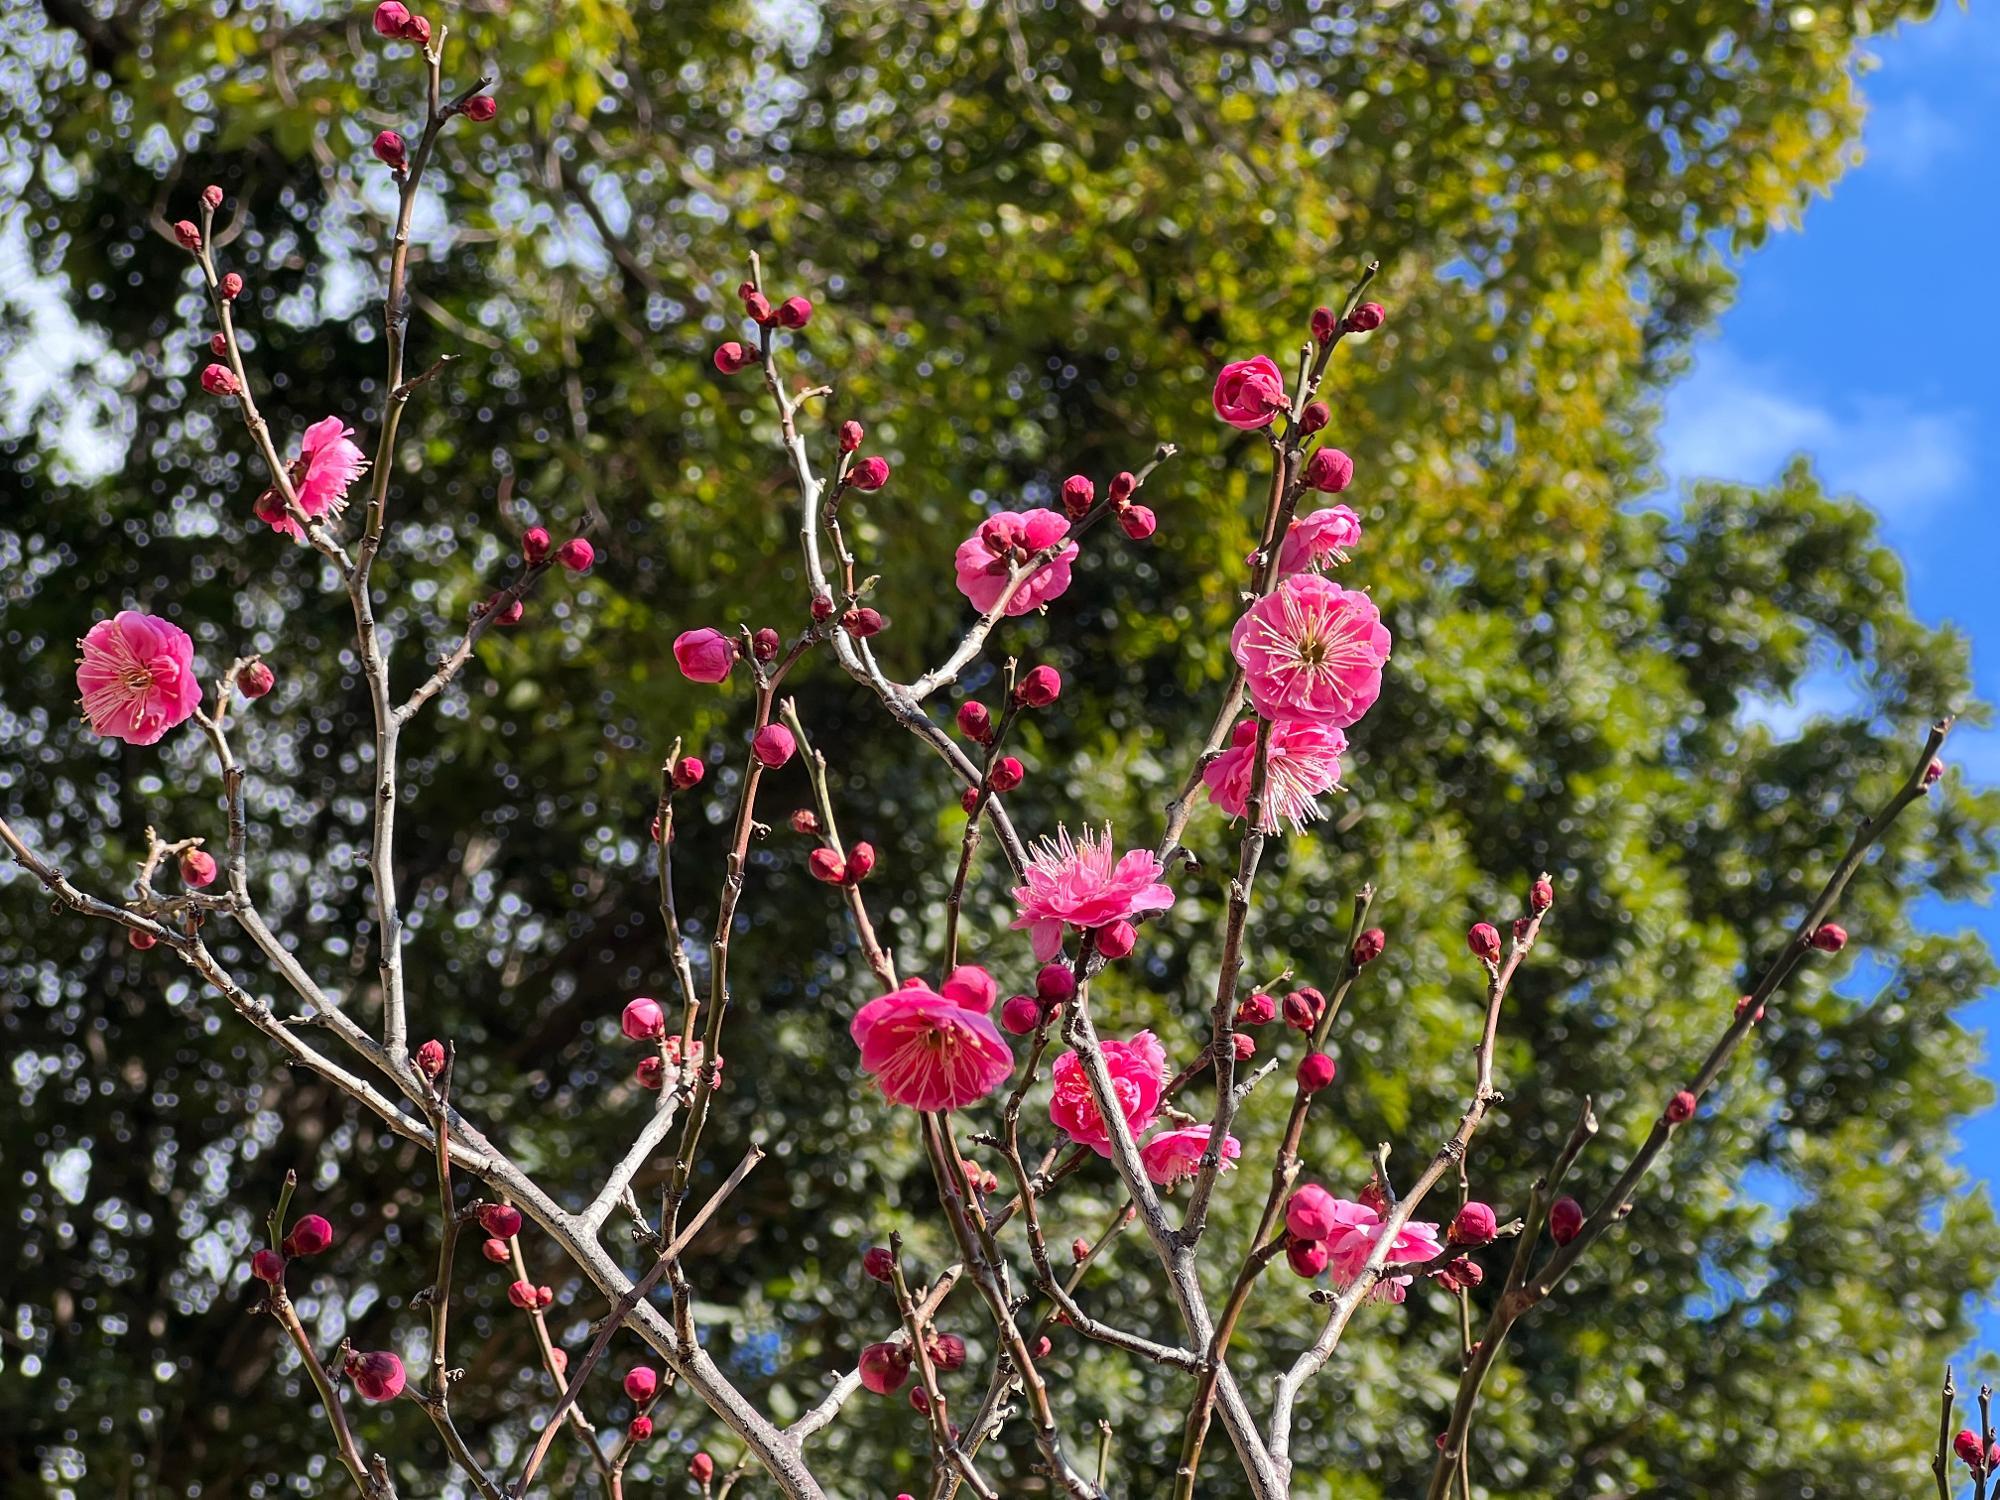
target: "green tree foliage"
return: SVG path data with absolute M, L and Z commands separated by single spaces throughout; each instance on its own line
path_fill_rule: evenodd
M 1071 690 L 1030 732 L 1023 826 L 1109 817 L 1143 842 L 1211 709 L 1261 487 L 1261 448 L 1213 422 L 1205 394 L 1222 359 L 1295 348 L 1306 312 L 1379 257 L 1389 326 L 1344 348 L 1327 387 L 1369 535 L 1350 573 L 1384 604 L 1398 642 L 1383 703 L 1360 730 L 1337 816 L 1271 860 L 1249 968 L 1325 978 L 1354 887 L 1373 880 L 1392 945 L 1342 1022 L 1340 1092 L 1307 1141 L 1311 1171 L 1352 1187 L 1378 1139 L 1420 1158 L 1462 1107 L 1479 999 L 1460 936 L 1549 867 L 1563 899 L 1503 1026 L 1501 1106 L 1473 1161 L 1479 1191 L 1512 1211 L 1590 1092 L 1607 1127 L 1581 1174 L 1601 1186 L 1906 758 L 1923 722 L 1967 693 L 1965 642 L 1920 624 L 1865 508 L 1824 494 L 1802 463 L 1768 491 L 1702 487 L 1667 510 L 1648 503 L 1658 390 L 1730 291 L 1728 265 L 1834 182 L 1857 135 L 1856 45 L 1928 4 L 1280 5 L 771 3 L 584 1 L 433 12 L 452 32 L 453 82 L 498 77 L 499 120 L 454 131 L 418 225 L 411 365 L 458 358 L 409 408 L 379 585 L 405 684 L 506 573 L 521 528 L 595 521 L 603 562 L 586 582 L 547 591 L 408 738 L 403 850 L 416 1033 L 456 1039 L 463 1101 L 529 1167 L 582 1194 L 646 1114 L 615 1019 L 625 997 L 669 987 L 647 862 L 655 768 L 677 735 L 712 764 L 682 844 L 683 899 L 702 935 L 745 716 L 741 691 L 693 690 L 665 665 L 670 636 L 689 625 L 795 621 L 804 600 L 786 472 L 754 384 L 713 374 L 748 252 L 821 307 L 799 354 L 897 471 L 850 519 L 890 627 L 877 644 L 900 676 L 934 660 L 968 617 L 945 563 L 985 508 L 1181 447 L 1148 488 L 1163 525 L 1147 547 L 1095 540 L 1066 599 L 1005 631 L 1002 650 L 1060 666 Z M 5 219 L 61 307 L 16 301 L 3 338 L 57 379 L 13 411 L 0 513 L 0 803 L 80 875 L 122 889 L 145 828 L 220 837 L 215 783 L 191 741 L 144 753 L 93 740 L 70 709 L 72 641 L 94 617 L 134 604 L 181 620 L 209 668 L 261 648 L 281 684 L 245 721 L 257 883 L 299 957 L 369 1016 L 366 718 L 344 604 L 316 559 L 253 521 L 258 468 L 238 426 L 194 385 L 209 330 L 183 256 L 157 232 L 211 179 L 229 195 L 222 259 L 249 275 L 242 319 L 281 447 L 327 412 L 365 425 L 379 408 L 383 179 L 366 141 L 414 110 L 417 69 L 371 37 L 364 6 L 0 6 Z M 1489 1494 L 1910 1495 L 1923 1475 L 1922 1389 L 1969 1330 L 1961 1298 L 2000 1276 L 2000 1232 L 1946 1161 L 1953 1124 L 1988 1101 L 1954 1012 L 1995 977 L 1978 941 L 1918 930 L 1918 903 L 1979 889 L 2000 856 L 1995 798 L 1959 787 L 1895 830 L 1849 899 L 1850 957 L 1811 964 L 1562 1304 L 1525 1326 L 1495 1375 L 1473 1471 Z M 426 1162 L 263 1049 L 173 966 L 128 951 L 13 878 L 0 887 L 1 1027 L 12 1075 L 3 1198 L 16 1249 L 0 1338 L 0 1491 L 153 1495 L 311 1493 L 336 1482 L 296 1364 L 238 1269 L 286 1168 L 342 1237 L 301 1298 L 323 1339 L 394 1340 L 434 1248 Z M 779 1416 L 807 1406 L 889 1310 L 857 1268 L 859 1248 L 901 1227 L 924 1265 L 948 1255 L 910 1130 L 857 1082 L 844 1022 L 870 991 L 839 914 L 782 830 L 758 846 L 737 954 L 728 1080 L 704 1185 L 756 1134 L 774 1153 L 697 1245 L 705 1338 Z M 1420 1482 L 1456 1374 L 1456 1318 L 1430 1293 L 1364 1315 L 1300 1414 L 1300 1493 L 1401 1496 Z M 797 687 L 850 826 L 885 852 L 871 890 L 906 968 L 935 967 L 957 798 L 936 764 L 825 665 Z M 1200 1025 L 1232 837 L 1203 812 L 1176 910 L 1102 994 L 1108 1030 Z M 1184 1381 L 1072 1343 L 1056 1359 L 1076 1434 L 1108 1417 L 1124 1493 L 1160 1494 L 1177 1442 Z M 464 1426 L 504 1452 L 547 1407 L 496 1268 L 466 1271 Z M 914 1414 L 862 1403 L 818 1445 L 843 1495 L 916 1487 Z M 1254 1397 L 1315 1324 L 1289 1277 L 1254 1302 L 1234 1356 Z M 1754 713 L 1831 658 L 1850 670 L 1861 704 L 1780 739 Z M 1172 1317 L 1136 1241 L 1091 1286 L 1109 1317 L 1164 1330 Z M 363 1419 L 418 1494 L 447 1483 L 430 1426 L 408 1410 Z M 1032 971 L 988 867 L 971 943 L 1015 985 Z M 692 1446 L 728 1447 L 695 1407 L 675 1404 L 652 1451 L 667 1494 Z M 1119 1200 L 1105 1169 L 1060 1200 L 1050 1239 L 1092 1232 Z M 1213 1233 L 1239 1248 L 1262 1189 L 1244 1172 Z M 1269 1101 L 1243 1121 L 1247 1159 L 1266 1159 L 1279 1123 Z M 1037 1492 L 1019 1435 L 1001 1461 L 1010 1493 Z M 562 1284 L 572 1342 L 598 1306 Z M 1217 1451 L 1203 1493 L 1233 1492 Z

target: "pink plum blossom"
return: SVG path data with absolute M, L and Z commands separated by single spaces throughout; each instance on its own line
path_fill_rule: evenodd
M 1339 787 L 1340 759 L 1348 744 L 1340 729 L 1299 719 L 1281 719 L 1272 724 L 1266 762 L 1266 779 L 1261 825 L 1264 832 L 1275 831 L 1282 820 L 1301 832 L 1307 823 L 1323 817 L 1326 811 L 1315 798 Z M 1221 753 L 1202 771 L 1211 802 L 1233 818 L 1246 816 L 1254 768 L 1258 721 L 1246 718 L 1234 731 L 1231 748 Z
M 734 644 L 718 630 L 706 627 L 681 633 L 675 640 L 672 649 L 678 666 L 685 677 L 694 682 L 709 684 L 721 683 L 729 676 L 736 654 Z
M 349 489 L 369 466 L 362 449 L 351 440 L 352 430 L 337 417 L 330 416 L 309 427 L 302 436 L 300 455 L 288 465 L 288 475 L 301 512 L 313 520 L 343 510 Z M 254 505 L 255 514 L 274 530 L 296 540 L 303 538 L 303 530 L 287 509 L 278 489 L 264 490 Z
M 992 610 L 1000 599 L 1016 562 L 1025 562 L 1028 556 L 1058 543 L 1068 534 L 1070 523 L 1060 512 L 1038 508 L 1017 512 L 1002 512 L 990 517 L 957 548 L 954 560 L 959 591 L 982 613 Z M 1081 548 L 1071 541 L 1033 575 L 1021 583 L 1008 601 L 1004 613 L 1011 617 L 1025 614 L 1065 593 L 1071 582 L 1071 566 Z
M 1268 426 L 1288 406 L 1284 379 L 1276 364 L 1268 357 L 1262 355 L 1225 365 L 1219 374 L 1213 393 L 1214 409 L 1224 421 L 1239 429 L 1252 430 Z
M 1358 515 L 1346 505 L 1334 505 L 1297 518 L 1288 529 L 1279 552 L 1279 578 L 1283 579 L 1308 570 L 1319 571 L 1329 562 L 1336 565 L 1347 560 L 1348 551 L 1359 543 L 1362 531 Z
M 1384 1221 L 1381 1212 L 1365 1204 L 1342 1199 L 1332 1199 L 1333 1229 L 1326 1238 L 1335 1285 L 1350 1284 L 1362 1271 L 1372 1251 L 1383 1237 Z M 1414 1220 L 1403 1226 L 1387 1255 L 1385 1266 L 1429 1261 L 1442 1254 L 1438 1225 Z M 1411 1278 L 1385 1276 L 1370 1293 L 1375 1299 L 1402 1302 Z
M 1101 1050 L 1121 1112 L 1135 1137 L 1148 1129 L 1157 1116 L 1166 1077 L 1166 1058 L 1163 1046 L 1149 1030 L 1135 1035 L 1129 1042 L 1109 1041 L 1101 1043 Z M 1108 1126 L 1091 1094 L 1083 1063 L 1073 1051 L 1059 1057 L 1052 1068 L 1053 1086 L 1050 1119 L 1076 1143 L 1089 1146 L 1101 1156 L 1111 1156 L 1111 1138 Z
M 1004 1083 L 1014 1067 L 1011 1050 L 988 1015 L 916 983 L 873 999 L 856 1014 L 849 1030 L 861 1053 L 861 1062 L 890 1102 L 925 1110 L 961 1108 L 987 1096 Z
M 1239 619 L 1230 636 L 1232 654 L 1245 673 L 1253 706 L 1268 719 L 1306 719 L 1340 729 L 1353 725 L 1368 711 L 1380 693 L 1383 667 L 1390 655 L 1391 637 L 1369 595 L 1345 588 L 1315 574 L 1303 574 L 1284 580 L 1272 594 L 1260 599 Z
M 1135 850 L 1116 856 L 1108 824 L 1101 835 L 1084 834 L 1074 843 L 1064 828 L 1054 839 L 1043 838 L 1032 848 L 1023 883 L 1012 892 L 1021 913 L 1010 926 L 1030 929 L 1035 957 L 1045 963 L 1061 950 L 1064 924 L 1093 931 L 1140 914 L 1168 909 L 1174 901 L 1173 891 L 1160 880 L 1165 869 L 1151 851 Z
M 185 631 L 165 619 L 134 611 L 122 611 L 110 620 L 96 622 L 81 641 L 77 677 L 82 707 L 94 732 L 136 745 L 152 745 L 194 713 L 203 695 L 193 664 L 192 641 Z
M 1160 1132 L 1141 1147 L 1141 1158 L 1149 1180 L 1158 1185 L 1168 1186 L 1195 1175 L 1210 1138 L 1211 1126 L 1203 1125 Z M 1241 1143 L 1233 1136 L 1225 1136 L 1221 1152 L 1220 1171 L 1227 1172 L 1241 1155 Z

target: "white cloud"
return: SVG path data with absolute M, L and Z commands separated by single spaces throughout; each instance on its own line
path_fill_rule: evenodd
M 1831 489 L 1860 496 L 1892 522 L 1925 517 L 1953 499 L 1972 471 L 1972 419 L 1961 410 L 1921 409 L 1902 399 L 1861 396 L 1823 404 L 1786 391 L 1787 382 L 1776 369 L 1749 364 L 1713 343 L 1700 351 L 1693 372 L 1669 393 L 1661 435 L 1663 469 L 1675 485 L 1702 478 L 1757 483 L 1771 481 L 1794 454 L 1806 453 Z

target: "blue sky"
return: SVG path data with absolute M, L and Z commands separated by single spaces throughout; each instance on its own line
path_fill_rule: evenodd
M 1670 476 L 1767 480 L 1797 451 L 1810 453 L 1828 484 L 1868 500 L 1906 564 L 1915 608 L 1930 623 L 1950 621 L 1972 638 L 1979 693 L 2000 702 L 2000 500 L 1984 481 L 2000 459 L 2000 375 L 1995 374 L 2000 282 L 1993 269 L 2000 238 L 2000 10 L 1963 11 L 1947 3 L 1932 22 L 1879 39 L 1870 49 L 1879 66 L 1862 78 L 1869 106 L 1864 161 L 1806 213 L 1803 232 L 1780 236 L 1742 264 L 1740 296 L 1717 333 L 1698 344 L 1693 370 L 1668 396 L 1664 459 Z M 2000 733 L 1959 731 L 1947 751 L 1958 775 L 2000 783 Z M 2000 1163 L 2000 1112 L 1989 1112 L 1965 1131 L 1960 1159 L 1990 1183 Z M 1831 673 L 1768 712 L 1782 726 L 1839 703 L 1843 688 Z M 1940 924 L 1977 926 L 2000 948 L 2000 913 L 1990 906 L 1938 910 Z M 1967 1024 L 2000 1036 L 2000 993 L 1970 1008 Z M 1984 1308 L 1982 1348 L 2000 1350 L 2000 1308 Z

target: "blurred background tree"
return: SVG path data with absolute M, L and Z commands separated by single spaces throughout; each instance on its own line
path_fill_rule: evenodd
M 717 379 L 706 351 L 738 328 L 734 288 L 757 249 L 775 289 L 819 303 L 799 359 L 896 467 L 889 488 L 854 505 L 851 532 L 891 624 L 877 648 L 908 676 L 968 621 L 947 557 L 989 505 L 1046 502 L 1065 474 L 1136 466 L 1163 439 L 1183 450 L 1148 486 L 1161 532 L 1143 547 L 1095 537 L 1067 598 L 1006 630 L 1001 649 L 1059 665 L 1071 690 L 1030 728 L 1024 826 L 1106 818 L 1146 842 L 1219 688 L 1263 455 L 1206 411 L 1223 359 L 1296 348 L 1307 312 L 1379 257 L 1389 326 L 1342 349 L 1327 387 L 1368 535 L 1349 572 L 1390 614 L 1398 651 L 1333 818 L 1271 862 L 1250 968 L 1326 977 L 1354 887 L 1372 879 L 1392 945 L 1342 1024 L 1340 1092 L 1307 1145 L 1322 1180 L 1358 1186 L 1374 1141 L 1427 1153 L 1463 1102 L 1479 996 L 1460 944 L 1470 919 L 1511 914 L 1533 872 L 1555 871 L 1561 903 L 1504 1027 L 1502 1109 L 1473 1160 L 1478 1191 L 1513 1209 L 1590 1091 L 1608 1127 L 1584 1174 L 1599 1185 L 1843 845 L 1851 807 L 1885 792 L 1934 713 L 1967 706 L 1966 643 L 1920 625 L 1863 505 L 1823 494 L 1804 463 L 1774 487 L 1651 498 L 1658 393 L 1732 289 L 1728 258 L 1794 221 L 1849 161 L 1859 124 L 1855 48 L 1928 4 L 1208 5 L 479 0 L 447 13 L 451 79 L 498 76 L 499 119 L 453 130 L 419 213 L 411 361 L 459 360 L 409 408 L 380 584 L 405 683 L 502 577 L 522 528 L 598 522 L 599 568 L 543 595 L 406 742 L 413 1029 L 456 1039 L 463 1101 L 529 1166 L 582 1190 L 647 1114 L 615 1022 L 626 997 L 669 987 L 646 860 L 656 766 L 676 735 L 711 759 L 680 867 L 698 941 L 745 721 L 742 690 L 692 690 L 667 663 L 671 635 L 696 624 L 796 623 L 804 603 L 787 478 L 755 383 Z M 6 290 L 6 488 L 0 492 L 0 803 L 100 886 L 123 886 L 145 826 L 220 836 L 215 785 L 191 739 L 139 754 L 83 733 L 73 711 L 72 641 L 92 618 L 133 605 L 183 622 L 210 669 L 263 649 L 281 684 L 246 720 L 257 885 L 303 959 L 368 1014 L 365 720 L 345 609 L 316 560 L 250 516 L 261 479 L 239 428 L 194 383 L 208 332 L 185 258 L 157 230 L 217 181 L 264 407 L 287 439 L 327 412 L 366 425 L 381 402 L 378 279 L 389 187 L 366 142 L 416 112 L 419 67 L 369 34 L 367 6 L 0 2 L 0 222 L 34 273 Z M 1953 1011 L 1995 978 L 1983 944 L 1920 929 L 1917 904 L 1981 888 L 2000 858 L 2000 800 L 1959 786 L 1895 832 L 1848 902 L 1849 957 L 1810 966 L 1563 1306 L 1529 1325 L 1497 1373 L 1472 1470 L 1484 1494 L 1908 1495 L 1924 1471 L 1921 1401 L 2000 1269 L 1992 1210 L 1946 1162 L 1953 1125 L 1989 1100 Z M 0 1299 L 0 1492 L 258 1496 L 334 1486 L 296 1364 L 244 1285 L 241 1258 L 287 1167 L 342 1238 L 302 1300 L 325 1338 L 397 1339 L 432 1246 L 425 1162 L 255 1045 L 179 972 L 60 915 L 14 872 L 0 878 L 0 1022 L 15 1092 L 0 1138 L 16 1263 Z M 913 1138 L 857 1081 L 844 1024 L 870 986 L 797 840 L 778 832 L 756 854 L 714 1166 L 755 1134 L 775 1149 L 700 1247 L 706 1337 L 779 1415 L 804 1407 L 888 1313 L 857 1254 L 899 1226 L 930 1265 L 947 1255 Z M 935 968 L 957 795 L 928 755 L 825 664 L 796 681 L 850 827 L 885 851 L 870 890 L 906 968 Z M 1455 1382 L 1456 1320 L 1428 1293 L 1365 1316 L 1301 1414 L 1301 1494 L 1408 1494 Z M 1183 1048 L 1203 1013 L 1231 835 L 1212 810 L 1196 817 L 1182 902 L 1102 993 L 1109 1031 L 1153 1024 Z M 1182 1381 L 1072 1343 L 1056 1353 L 1078 1432 L 1109 1418 L 1123 1493 L 1159 1494 L 1178 1439 Z M 476 1442 L 507 1453 L 546 1406 L 498 1269 L 468 1264 L 463 1413 Z M 899 1402 L 862 1403 L 821 1444 L 842 1494 L 913 1486 L 917 1417 Z M 1849 664 L 1864 704 L 1779 740 L 1753 712 L 1831 654 Z M 1236 1345 L 1248 1388 L 1311 1336 L 1303 1286 L 1272 1281 Z M 416 1494 L 449 1484 L 432 1430 L 411 1411 L 364 1418 Z M 1095 1283 L 1108 1311 L 1146 1327 L 1172 1318 L 1135 1240 Z M 991 867 L 973 950 L 1018 987 L 1033 970 Z M 649 1450 L 665 1493 L 715 1430 L 683 1406 Z M 1049 1232 L 1089 1232 L 1117 1203 L 1109 1169 L 1079 1179 Z M 1214 1232 L 1239 1248 L 1262 1188 L 1246 1173 Z M 1001 1464 L 1010 1492 L 1039 1492 L 1018 1432 Z M 1244 1122 L 1251 1159 L 1277 1127 L 1268 1101 Z M 597 1308 L 565 1287 L 572 1338 Z M 1234 1492 L 1219 1453 L 1204 1492 Z

